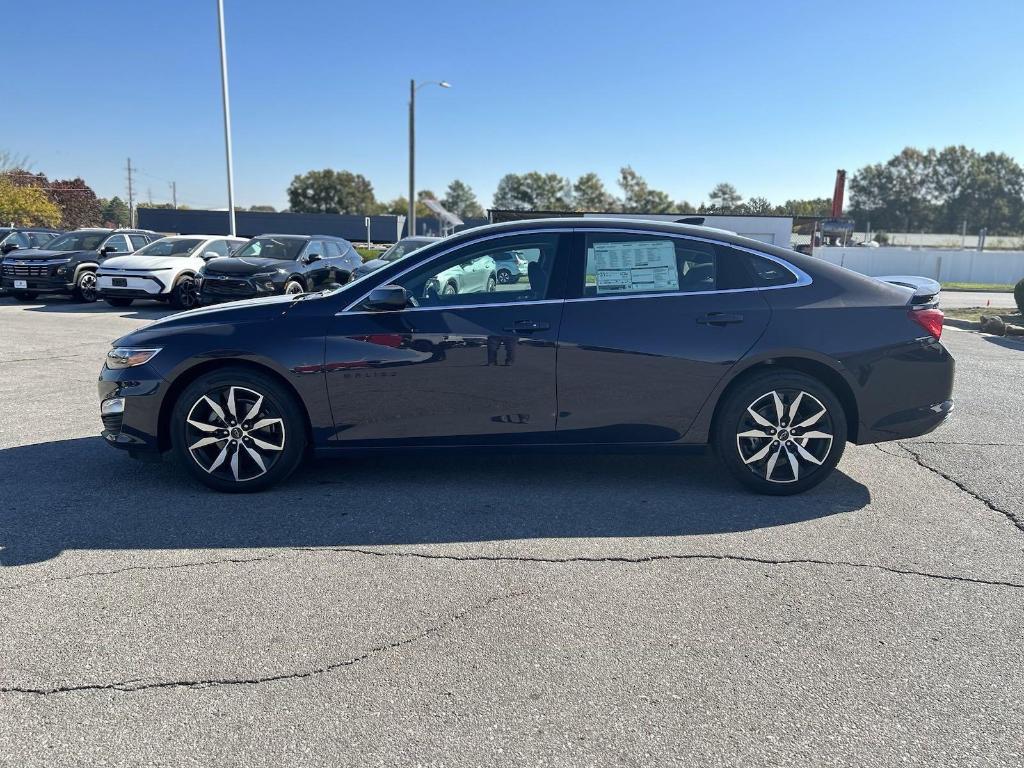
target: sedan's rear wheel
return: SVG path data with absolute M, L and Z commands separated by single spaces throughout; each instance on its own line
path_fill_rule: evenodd
M 795 371 L 781 371 L 756 375 L 731 392 L 716 415 L 715 447 L 724 464 L 740 482 L 757 492 L 775 495 L 787 495 L 802 492 L 822 482 L 837 464 L 845 448 L 847 425 L 842 405 L 832 391 L 816 379 Z
M 172 446 L 178 460 L 201 482 L 219 491 L 240 492 L 261 490 L 286 478 L 296 468 L 304 453 L 306 444 L 305 423 L 299 406 L 291 394 L 270 377 L 250 370 L 230 368 L 202 376 L 186 388 L 175 404 L 171 418 Z

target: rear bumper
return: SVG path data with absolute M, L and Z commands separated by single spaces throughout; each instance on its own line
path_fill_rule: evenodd
M 856 443 L 864 444 L 903 439 L 927 434 L 942 424 L 953 410 L 954 359 L 940 342 L 927 338 L 896 346 L 859 359 L 844 361 L 846 369 L 861 379 L 856 396 L 859 416 Z

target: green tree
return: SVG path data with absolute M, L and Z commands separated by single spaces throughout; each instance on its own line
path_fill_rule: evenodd
M 471 188 L 459 179 L 455 179 L 448 186 L 444 197 L 440 202 L 446 209 L 462 218 L 480 218 L 486 215 Z
M 775 210 L 771 203 L 766 198 L 756 196 L 747 200 L 741 207 L 748 215 L 771 215 Z
M 376 213 L 378 207 L 371 182 L 360 174 L 329 169 L 325 169 L 295 176 L 287 191 L 291 211 L 297 213 L 320 213 L 365 214 Z
M 742 201 L 742 197 L 734 186 L 731 184 L 723 182 L 716 185 L 709 193 L 709 199 L 712 207 L 722 212 L 731 212 L 740 205 Z
M 800 217 L 830 217 L 832 202 L 830 198 L 823 197 L 811 199 L 794 199 L 788 200 L 783 204 L 776 207 L 774 212 L 778 215 Z
M 494 198 L 493 207 L 497 209 L 516 210 L 571 211 L 572 188 L 569 180 L 555 173 L 530 172 L 526 174 L 508 174 L 499 181 Z
M 596 173 L 591 172 L 580 176 L 573 186 L 572 195 L 574 211 L 603 212 L 614 212 L 620 209 L 620 203 L 613 195 L 608 192 L 600 178 Z
M 990 152 L 983 155 L 961 145 L 947 147 L 935 154 L 932 173 L 937 205 L 934 224 L 936 229 L 946 232 L 959 232 L 964 221 L 973 232 L 985 226 L 991 233 L 1015 233 L 1021 231 L 1024 208 L 1024 169 L 1006 154 Z
M 873 228 L 907 232 L 912 231 L 931 230 L 936 218 L 939 193 L 934 172 L 936 153 L 932 148 L 924 152 L 908 146 L 884 164 L 874 164 L 860 169 L 850 180 L 850 215 L 860 222 L 870 220 Z
M 271 213 L 276 212 L 276 208 L 271 205 L 253 205 L 248 208 L 248 211 L 253 212 L 266 212 Z
M 49 180 L 43 173 L 33 174 L 22 169 L 8 172 L 7 176 L 15 186 L 40 188 L 61 211 L 60 225 L 70 229 L 86 226 L 95 226 L 101 222 L 101 210 L 99 200 L 92 189 L 80 178 L 65 180 Z
M 399 196 L 385 203 L 378 205 L 377 213 L 395 215 L 408 216 L 408 199 L 404 196 Z M 423 199 L 436 199 L 434 193 L 429 190 L 420 190 L 417 194 L 416 217 L 420 218 L 433 217 L 435 214 L 422 203 Z
M 107 200 L 100 200 L 101 213 L 100 218 L 102 224 L 117 227 L 126 227 L 130 225 L 130 213 L 127 205 L 119 196 L 115 196 Z
M 61 210 L 49 197 L 43 189 L 33 186 L 15 185 L 7 175 L 0 175 L 0 222 L 6 224 L 11 223 L 21 226 L 58 226 L 61 220 Z
M 618 183 L 623 193 L 621 209 L 627 213 L 670 213 L 676 211 L 676 207 L 668 194 L 662 191 L 651 189 L 645 180 L 629 166 L 621 167 Z

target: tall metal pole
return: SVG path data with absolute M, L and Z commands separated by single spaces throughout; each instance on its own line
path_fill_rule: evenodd
M 227 180 L 229 220 L 230 231 L 229 235 L 236 236 L 236 226 L 234 205 L 233 176 L 230 113 L 224 17 L 223 0 L 217 0 L 219 36 L 223 108 L 225 140 Z
M 134 228 L 135 224 L 135 214 L 133 190 L 133 185 L 131 161 L 129 156 L 127 159 L 128 194 L 129 214 L 129 227 Z
M 416 87 L 414 78 L 410 83 L 409 116 L 409 173 L 408 220 L 407 236 L 416 236 L 416 222 L 415 171 L 415 97 Z

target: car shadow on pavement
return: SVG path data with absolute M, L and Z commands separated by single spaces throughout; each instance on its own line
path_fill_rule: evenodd
M 260 494 L 219 494 L 202 487 L 174 463 L 141 464 L 108 448 L 98 436 L 0 450 L 0 565 L 9 566 L 43 561 L 71 549 L 114 550 L 411 545 L 532 539 L 659 537 L 737 532 L 797 523 L 860 509 L 870 502 L 869 489 L 839 471 L 809 493 L 790 497 L 756 496 L 737 487 L 711 457 L 652 455 L 521 455 L 404 454 L 310 462 L 283 485 Z
M 159 319 L 180 310 L 176 310 L 162 303 L 154 302 L 147 302 L 123 308 L 113 307 L 102 301 L 91 303 L 83 303 L 70 300 L 55 300 L 51 302 L 41 303 L 28 302 L 23 305 L 26 311 L 46 313 L 79 314 L 114 314 L 129 318 L 148 319 Z

